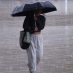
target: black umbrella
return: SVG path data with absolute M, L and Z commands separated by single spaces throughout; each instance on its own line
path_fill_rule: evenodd
M 36 12 L 34 11 L 41 9 L 42 11 L 42 13 L 46 13 L 50 12 L 55 11 L 57 10 L 55 6 L 51 3 L 48 1 L 44 2 L 38 2 L 31 4 L 25 4 L 24 6 L 24 4 L 19 7 L 16 7 L 13 11 L 12 16 L 24 16 L 28 15 L 28 14 L 33 12 L 34 13 Z

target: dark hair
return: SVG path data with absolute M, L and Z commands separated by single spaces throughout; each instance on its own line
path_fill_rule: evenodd
M 39 13 L 40 11 L 42 14 L 42 9 L 37 9 L 39 10 L 35 10 L 35 14 Z
M 34 12 L 30 12 L 25 16 L 34 16 Z

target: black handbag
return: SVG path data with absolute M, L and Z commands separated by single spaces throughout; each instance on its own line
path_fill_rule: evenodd
M 20 31 L 19 43 L 21 48 L 24 49 L 25 49 L 29 48 L 31 39 L 30 38 L 31 36 L 29 32 L 25 32 L 23 29 L 22 31 Z

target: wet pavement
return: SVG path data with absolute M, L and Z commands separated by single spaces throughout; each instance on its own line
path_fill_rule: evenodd
M 54 15 L 56 14 L 52 15 L 48 14 L 47 16 L 46 14 L 46 26 L 44 30 L 42 32 L 44 40 L 44 54 L 42 59 L 40 63 L 37 68 L 37 73 L 73 73 L 73 17 L 72 13 L 71 15 Z M 22 31 L 22 25 L 24 18 L 25 17 L 13 18 L 11 17 L 10 14 L 13 7 L 13 1 L 11 2 L 12 1 L 5 2 L 7 1 L 0 1 L 0 11 L 1 9 L 0 14 L 0 73 L 29 73 L 27 65 L 28 61 L 27 60 L 27 56 L 26 51 L 21 49 L 19 45 L 19 33 L 21 29 Z M 11 6 L 12 4 L 12 8 Z

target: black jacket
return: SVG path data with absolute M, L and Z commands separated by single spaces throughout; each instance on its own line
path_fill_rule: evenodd
M 41 15 L 39 16 L 38 17 L 37 21 L 34 20 L 34 16 L 26 16 L 26 17 L 23 24 L 24 31 L 29 31 L 30 33 L 34 33 L 35 26 L 35 22 L 36 22 L 36 26 L 37 26 L 39 31 L 40 31 L 44 28 L 45 24 L 45 17 Z

